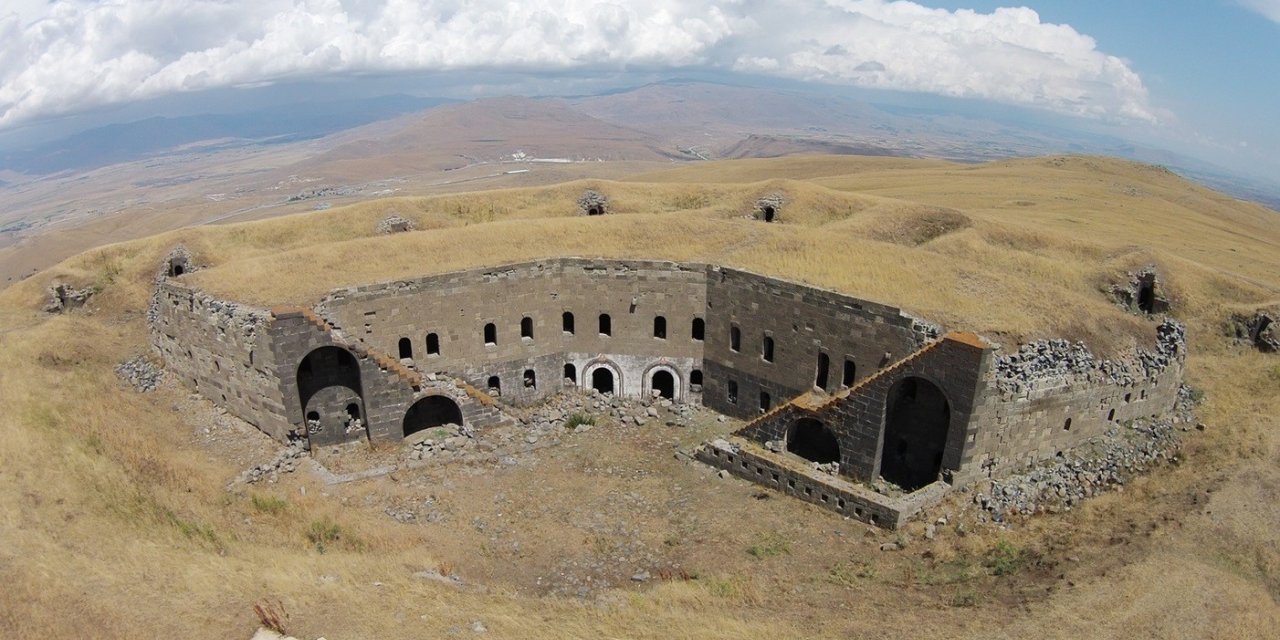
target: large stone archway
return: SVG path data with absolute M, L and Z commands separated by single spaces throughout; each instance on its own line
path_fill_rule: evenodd
M 296 376 L 300 407 L 303 413 L 307 436 L 311 444 L 320 446 L 343 442 L 368 435 L 363 420 L 363 394 L 359 364 L 355 356 L 345 349 L 335 346 L 324 346 L 309 352 L 299 363 Z M 355 411 L 350 410 L 351 405 L 355 405 Z M 361 419 L 357 424 L 353 419 Z
M 786 434 L 786 445 L 787 451 L 813 462 L 824 464 L 840 461 L 840 447 L 838 439 L 829 427 L 819 420 L 812 418 L 802 418 L 792 423 L 788 428 Z
M 951 406 L 942 390 L 932 382 L 921 377 L 909 376 L 898 381 L 891 387 L 887 398 L 880 468 L 880 476 L 906 490 L 915 490 L 937 480 L 942 464 L 950 424 Z
M 405 437 L 424 430 L 448 424 L 463 425 L 463 417 L 461 409 L 457 402 L 448 396 L 440 395 L 430 395 L 417 400 L 406 413 L 403 420 L 403 433 Z

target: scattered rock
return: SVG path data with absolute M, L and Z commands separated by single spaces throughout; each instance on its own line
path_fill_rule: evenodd
M 160 384 L 165 371 L 157 365 L 148 360 L 146 356 L 138 356 L 119 364 L 115 368 L 115 372 L 119 378 L 132 386 L 137 390 L 144 393 L 155 390 Z
M 989 494 L 978 492 L 972 500 L 996 522 L 1005 522 L 1010 516 L 1069 510 L 1083 500 L 1109 490 L 1118 490 L 1135 475 L 1157 464 L 1176 460 L 1180 445 L 1172 419 L 1136 419 L 1131 426 L 1115 425 L 1104 436 L 1060 457 L 1034 465 L 1021 473 L 1010 474 L 990 483 Z
M 297 466 L 305 453 L 305 444 L 301 441 L 296 441 L 283 449 L 271 461 L 253 467 L 241 473 L 238 479 L 241 483 L 252 484 L 264 480 L 275 482 L 278 478 L 279 473 L 290 473 L 296 470 Z

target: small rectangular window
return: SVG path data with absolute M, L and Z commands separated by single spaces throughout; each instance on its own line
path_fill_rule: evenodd
M 737 404 L 738 398 L 738 385 L 736 381 L 730 380 L 727 383 L 727 395 L 726 393 L 727 401 L 731 404 Z

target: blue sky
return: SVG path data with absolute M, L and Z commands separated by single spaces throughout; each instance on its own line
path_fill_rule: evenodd
M 1142 77 L 1153 102 L 1169 110 L 1175 119 L 1166 126 L 1129 133 L 1253 173 L 1280 180 L 1280 36 L 1280 0 L 1255 3 L 1259 10 L 1231 0 L 1073 0 L 1026 2 L 1047 22 L 1068 24 L 1097 40 L 1100 49 L 1128 60 L 1132 69 Z M 929 2 L 930 6 L 951 9 L 968 8 L 985 12 L 1010 3 L 969 1 L 965 2 Z M 1275 21 L 1266 17 L 1267 5 Z
M 176 97 L 235 93 L 270 85 L 316 82 L 376 83 L 400 76 L 420 94 L 431 94 L 433 77 L 454 83 L 440 92 L 458 95 L 457 77 L 495 75 L 520 81 L 493 90 L 527 87 L 530 93 L 555 92 L 557 87 L 625 84 L 669 77 L 769 78 L 814 86 L 907 92 L 1023 108 L 1075 121 L 1083 129 L 1116 133 L 1280 183 L 1280 0 L 1094 0 L 1006 2 L 911 2 L 900 0 L 295 0 L 9 0 L 0 7 L 0 139 L 70 116 L 101 120 L 138 111 L 121 106 L 174 102 Z

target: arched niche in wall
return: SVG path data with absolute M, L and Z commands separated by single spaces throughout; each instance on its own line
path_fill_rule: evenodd
M 418 400 L 409 408 L 402 421 L 404 437 L 427 429 L 448 424 L 463 425 L 462 413 L 458 403 L 448 396 L 440 395 L 429 395 Z
M 787 451 L 810 461 L 822 464 L 840 461 L 840 446 L 837 438 L 830 428 L 822 422 L 814 418 L 805 417 L 794 421 L 788 428 L 786 434 L 786 447 Z
M 890 389 L 887 397 L 880 470 L 880 476 L 909 492 L 938 480 L 950 426 L 951 406 L 942 390 L 934 383 L 921 377 L 909 376 L 897 381 Z
M 655 391 L 663 398 L 677 401 L 682 398 L 682 390 L 681 377 L 674 367 L 667 364 L 656 364 L 649 367 L 645 372 L 643 378 L 644 382 L 642 392 L 646 397 L 652 397 Z
M 587 364 L 583 369 L 582 380 L 582 385 L 587 386 L 602 393 L 611 393 L 615 395 L 621 395 L 623 390 L 623 380 L 620 368 L 612 362 L 607 360 L 598 360 Z
M 306 421 L 308 434 L 313 443 L 322 445 L 346 441 L 351 438 L 346 432 L 351 419 L 348 407 L 353 404 L 357 407 L 359 415 L 363 416 L 363 395 L 359 363 L 355 356 L 344 348 L 333 346 L 324 346 L 309 352 L 299 363 L 296 376 L 300 407 L 303 415 L 309 417 Z M 309 416 L 319 416 L 315 420 Z

